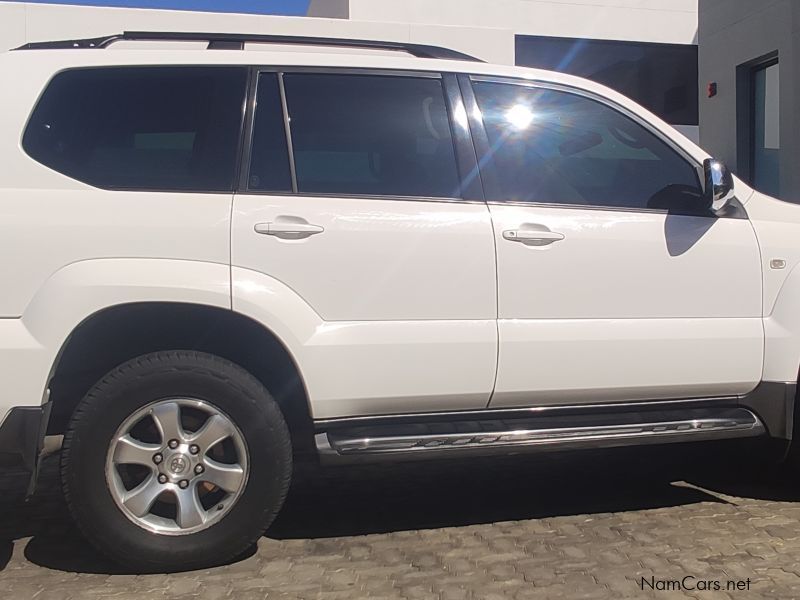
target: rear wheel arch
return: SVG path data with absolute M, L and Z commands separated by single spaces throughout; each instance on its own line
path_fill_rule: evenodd
M 53 408 L 47 432 L 52 435 L 63 434 L 74 410 L 90 388 L 110 371 L 128 360 L 148 353 L 166 350 L 193 350 L 219 356 L 243 368 L 259 380 L 271 393 L 284 413 L 291 432 L 295 450 L 304 453 L 313 450 L 313 430 L 308 393 L 299 367 L 287 347 L 273 331 L 251 318 L 231 310 L 207 305 L 173 302 L 140 302 L 111 306 L 95 312 L 74 328 L 58 352 L 48 383 Z

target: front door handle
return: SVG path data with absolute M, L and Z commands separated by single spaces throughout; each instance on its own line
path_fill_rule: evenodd
M 503 238 L 509 241 L 518 242 L 532 246 L 545 246 L 565 239 L 565 234 L 554 232 L 545 226 L 537 224 L 523 224 L 519 229 L 503 231 Z
M 267 235 L 278 237 L 282 239 L 304 239 L 316 234 L 324 232 L 324 227 L 306 222 L 306 220 L 299 217 L 279 217 L 273 222 L 258 223 L 253 227 L 257 233 Z

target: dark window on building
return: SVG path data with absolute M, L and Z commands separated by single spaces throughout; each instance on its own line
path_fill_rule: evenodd
M 684 45 L 559 38 L 532 36 L 516 36 L 516 65 L 552 70 L 584 77 L 606 85 L 633 99 L 672 124 L 697 126 L 699 122 L 698 47 L 690 44 Z
M 292 191 L 292 186 L 289 156 L 287 148 L 286 133 L 277 74 L 273 73 L 262 73 L 259 77 L 257 96 L 257 104 L 254 127 L 250 169 L 248 185 L 251 190 L 272 191 Z
M 32 158 L 65 175 L 100 188 L 178 191 L 232 191 L 234 182 L 236 159 L 241 129 L 247 76 L 246 68 L 212 67 L 123 67 L 82 69 L 63 72 L 54 77 L 35 109 L 23 138 L 24 149 Z
M 488 199 L 560 204 L 648 209 L 695 210 L 701 203 L 702 194 L 696 169 L 663 141 L 640 124 L 603 103 L 573 93 L 507 84 L 476 82 L 474 87 L 489 139 L 491 151 L 487 169 L 494 169 L 494 176 L 485 179 Z
M 316 74 L 285 74 L 284 80 L 291 125 L 292 144 L 299 192 L 314 193 L 434 197 L 451 197 L 459 193 L 459 180 L 443 87 L 440 79 L 403 76 Z

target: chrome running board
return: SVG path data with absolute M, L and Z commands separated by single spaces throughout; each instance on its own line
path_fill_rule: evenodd
M 315 439 L 317 449 L 323 462 L 420 459 L 469 454 L 516 454 L 555 449 L 591 448 L 696 441 L 757 436 L 766 433 L 765 427 L 754 413 L 744 408 L 700 408 L 694 409 L 634 412 L 618 414 L 594 414 L 576 415 L 568 419 L 561 417 L 547 417 L 490 421 L 453 421 L 446 423 L 428 423 L 342 427 L 317 433 Z

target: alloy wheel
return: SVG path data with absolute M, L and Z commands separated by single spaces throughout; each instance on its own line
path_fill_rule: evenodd
M 137 525 L 151 532 L 168 535 L 182 535 L 198 532 L 216 523 L 233 507 L 245 488 L 248 474 L 248 452 L 242 433 L 228 416 L 205 400 L 182 398 L 159 400 L 137 411 L 124 421 L 112 439 L 106 462 L 106 479 L 113 499 L 122 512 Z

